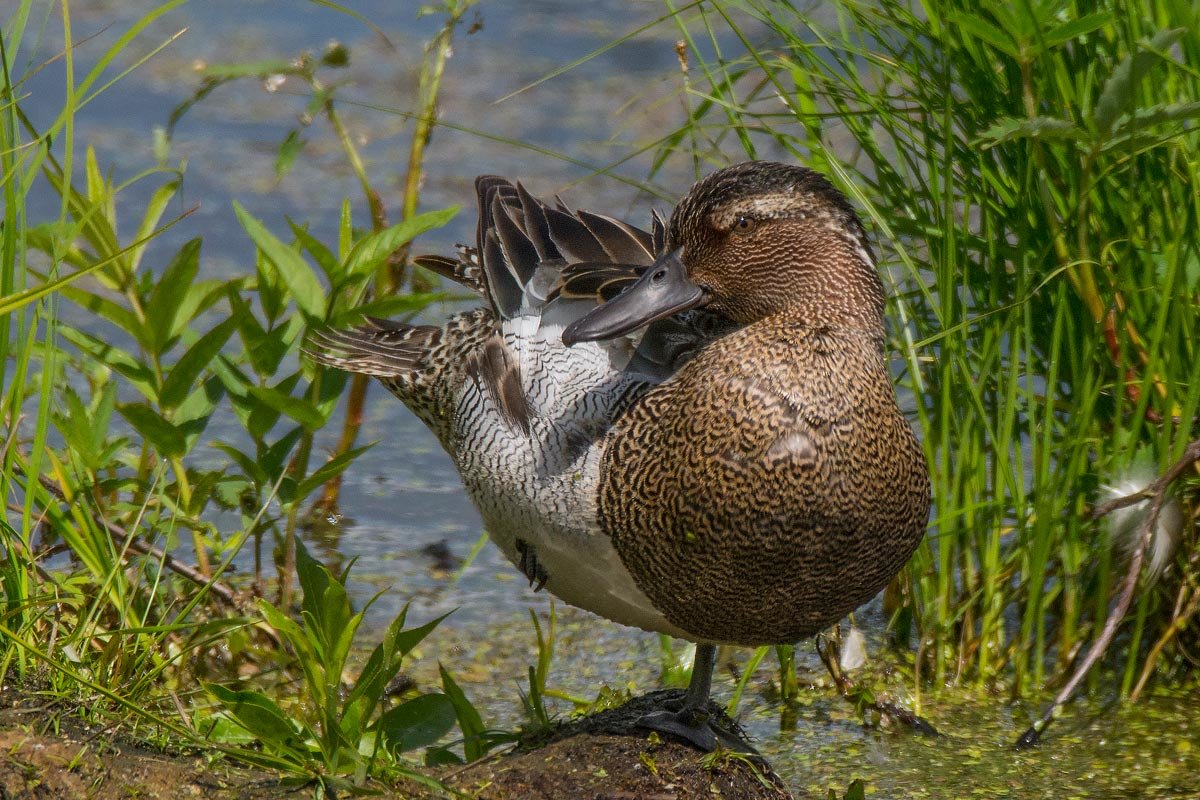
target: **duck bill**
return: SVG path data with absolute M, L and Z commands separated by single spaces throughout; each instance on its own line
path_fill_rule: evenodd
M 563 343 L 569 346 L 580 342 L 606 340 L 618 337 L 673 314 L 700 306 L 708 300 L 707 294 L 701 287 L 690 281 L 678 249 L 661 257 L 635 282 L 614 298 L 604 303 L 565 328 L 562 337 Z

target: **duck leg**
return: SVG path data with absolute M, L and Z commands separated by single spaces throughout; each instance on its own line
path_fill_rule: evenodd
M 697 644 L 691 679 L 681 704 L 676 708 L 655 711 L 638 720 L 638 726 L 678 737 L 704 751 L 711 752 L 719 746 L 732 750 L 758 755 L 756 751 L 733 730 L 720 724 L 724 716 L 719 709 L 713 708 L 709 698 L 716 657 L 716 645 Z

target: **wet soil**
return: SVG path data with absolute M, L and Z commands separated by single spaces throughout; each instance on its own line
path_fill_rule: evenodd
M 464 766 L 444 769 L 434 775 L 454 793 L 440 794 L 415 786 L 372 787 L 380 798 L 424 798 L 457 796 L 487 800 L 681 800 L 725 798 L 732 800 L 787 800 L 792 796 L 766 764 L 731 754 L 709 755 L 638 729 L 630 722 L 642 713 L 638 699 L 628 707 L 606 712 L 559 727 L 535 745 L 529 745 Z M 157 751 L 102 730 L 91 730 L 74 717 L 62 716 L 49 731 L 45 714 L 29 707 L 0 710 L 0 800 L 57 800 L 61 798 L 138 798 L 152 800 L 195 797 L 219 800 L 263 800 L 285 796 L 308 797 L 312 791 L 276 773 L 234 766 L 224 759 Z
M 643 695 L 616 709 L 607 710 L 558 727 L 533 748 L 522 748 L 498 757 L 481 760 L 441 776 L 448 786 L 482 800 L 558 800 L 566 798 L 585 800 L 684 800 L 726 798 L 733 800 L 787 800 L 793 797 L 764 760 L 730 753 L 704 754 L 689 746 L 639 728 L 636 721 L 648 711 L 658 708 L 666 696 L 681 693 L 668 690 Z M 723 728 L 736 730 L 736 725 L 714 704 L 709 709 Z
M 19 726 L 0 730 L 0 800 L 54 800 L 104 798 L 139 798 L 143 800 L 174 800 L 178 798 L 213 798 L 217 800 L 263 800 L 280 797 L 284 790 L 279 776 L 200 757 L 168 754 L 115 740 L 106 734 L 88 734 L 78 730 L 57 735 L 37 734 Z

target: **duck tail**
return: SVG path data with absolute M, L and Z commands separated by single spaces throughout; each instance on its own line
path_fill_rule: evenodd
M 414 325 L 367 317 L 365 324 L 350 330 L 321 329 L 313 331 L 305 342 L 302 352 L 317 363 L 347 371 L 383 378 L 394 378 L 419 370 L 425 355 L 429 352 L 441 329 L 433 326 Z

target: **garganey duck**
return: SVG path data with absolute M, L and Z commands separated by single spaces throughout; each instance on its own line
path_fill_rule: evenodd
M 418 262 L 479 292 L 488 306 L 456 315 L 439 327 L 373 320 L 358 330 L 314 333 L 308 348 L 320 363 L 377 377 L 431 428 L 455 463 L 492 539 L 535 587 L 614 621 L 698 643 L 692 681 L 680 706 L 654 714 L 642 722 L 710 749 L 733 738 L 706 722 L 716 645 L 788 644 L 816 634 L 877 594 L 901 569 L 923 537 L 931 501 L 924 453 L 898 406 L 884 354 L 884 293 L 864 230 L 846 198 L 821 175 L 804 167 L 748 161 L 719 171 L 696 183 L 665 224 L 656 214 L 651 234 L 611 218 L 536 200 L 520 185 L 487 175 L 475 181 L 480 209 L 476 244 L 455 259 L 428 257 Z

